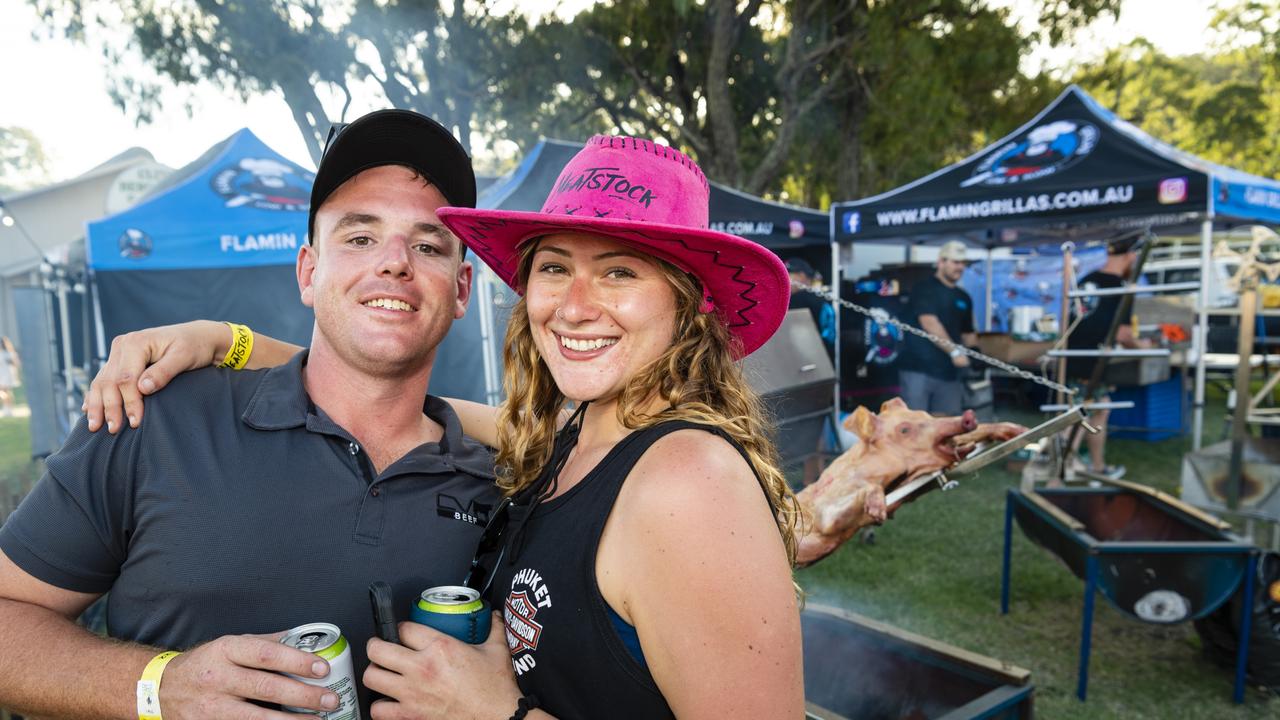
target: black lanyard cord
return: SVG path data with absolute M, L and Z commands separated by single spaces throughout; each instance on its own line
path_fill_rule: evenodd
M 551 456 L 538 477 L 532 484 L 519 492 L 514 499 L 514 505 L 522 508 L 526 511 L 521 513 L 511 537 L 511 551 L 507 559 L 509 565 L 515 563 L 524 546 L 526 529 L 536 508 L 541 502 L 554 496 L 558 488 L 558 478 L 577 442 L 586 408 L 590 403 L 585 401 L 579 404 L 565 425 L 556 436 Z

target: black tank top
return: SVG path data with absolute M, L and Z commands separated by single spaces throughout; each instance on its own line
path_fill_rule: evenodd
M 544 709 L 561 720 L 671 718 L 675 717 L 645 665 L 629 652 L 613 623 L 611 610 L 600 592 L 595 575 L 596 556 L 603 528 L 625 479 L 642 454 L 660 438 L 679 429 L 699 429 L 722 436 L 742 453 L 742 449 L 717 428 L 683 421 L 669 421 L 631 433 L 618 444 L 577 485 L 559 497 L 536 505 L 524 528 L 524 538 L 511 542 L 492 579 L 491 593 L 507 624 L 507 639 L 521 692 L 536 696 Z M 519 525 L 521 508 L 512 507 L 512 522 Z

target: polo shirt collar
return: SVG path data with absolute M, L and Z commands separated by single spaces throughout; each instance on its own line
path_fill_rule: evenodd
M 321 409 L 314 406 L 305 389 L 302 373 L 309 351 L 304 349 L 284 364 L 267 370 L 242 415 L 242 421 L 255 429 L 267 431 L 305 427 L 314 431 L 337 435 L 350 440 L 349 433 L 331 420 Z M 465 443 L 461 423 L 450 405 L 438 397 L 426 395 L 422 412 L 443 427 L 441 442 L 426 444 L 438 446 L 438 455 L 448 459 L 451 464 L 474 475 L 485 478 L 493 478 L 493 458 L 478 442 Z
M 309 351 L 304 349 L 284 364 L 267 370 L 242 415 L 242 421 L 257 430 L 281 430 L 305 426 L 312 404 L 305 390 L 302 373 Z

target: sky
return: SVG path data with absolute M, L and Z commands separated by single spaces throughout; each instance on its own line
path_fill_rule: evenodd
M 107 92 L 107 70 L 95 50 L 39 32 L 38 18 L 26 0 L 0 0 L 0 67 L 6 70 L 0 81 L 0 126 L 22 126 L 34 131 L 51 159 L 53 181 L 75 176 L 134 146 L 146 148 L 159 162 L 178 168 L 244 126 L 285 156 L 305 167 L 314 167 L 284 100 L 275 92 L 243 101 L 210 85 L 169 92 L 166 111 L 148 125 L 138 126 L 110 101 Z M 1026 61 L 1052 68 L 1082 57 L 1096 57 L 1107 49 L 1144 35 L 1168 54 L 1194 53 L 1203 47 L 1213 4 L 1207 0 L 1125 0 L 1119 20 L 1097 23 L 1078 37 L 1077 47 L 1037 54 Z M 348 117 L 384 106 L 377 97 L 365 97 L 354 102 Z M 1015 15 L 1033 13 L 1037 0 L 993 0 L 997 4 L 1013 6 Z M 561 3 L 563 13 L 588 4 L 591 0 L 571 0 Z M 184 110 L 189 97 L 196 111 L 191 116 Z

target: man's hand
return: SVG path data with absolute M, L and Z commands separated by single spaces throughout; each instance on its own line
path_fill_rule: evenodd
M 137 427 L 141 421 L 143 412 L 142 396 L 151 394 L 161 389 L 174 377 L 180 373 L 218 363 L 231 341 L 231 332 L 226 324 L 212 321 L 200 320 L 186 323 L 142 330 L 119 336 L 113 339 L 108 359 L 93 380 L 81 409 L 87 414 L 87 428 L 96 432 L 105 422 L 108 432 L 114 434 L 121 429 L 126 418 L 130 427 Z
M 494 613 L 489 637 L 483 645 L 469 645 L 421 624 L 410 622 L 400 622 L 399 630 L 402 646 L 372 638 L 367 647 L 371 663 L 363 677 L 365 688 L 385 695 L 389 699 L 376 701 L 370 711 L 372 720 L 421 720 L 425 719 L 466 720 L 509 716 L 515 709 L 521 694 L 516 684 L 500 614 Z
M 160 706 L 166 720 L 226 719 L 277 720 L 296 719 L 297 715 L 260 707 L 247 701 L 254 700 L 321 711 L 336 709 L 339 700 L 336 694 L 324 687 L 313 686 L 279 674 L 285 672 L 304 677 L 323 678 L 329 671 L 329 665 L 316 655 L 283 645 L 279 641 L 283 633 L 272 635 L 250 635 L 224 636 L 197 647 L 174 658 L 165 670 L 160 687 Z
M 966 368 L 970 366 L 970 360 L 968 356 L 963 354 L 958 354 L 951 357 L 952 365 L 958 368 Z

